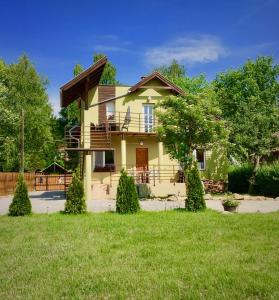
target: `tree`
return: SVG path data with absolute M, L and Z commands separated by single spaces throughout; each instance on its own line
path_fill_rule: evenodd
M 12 216 L 22 216 L 30 214 L 32 209 L 30 199 L 29 199 L 27 187 L 25 183 L 24 178 L 22 174 L 20 174 L 18 178 L 17 184 L 14 196 L 12 202 L 9 207 L 9 215 Z
M 155 69 L 155 71 L 157 71 L 161 73 L 164 76 L 173 80 L 174 79 L 182 78 L 185 77 L 186 73 L 185 67 L 177 62 L 177 60 L 173 59 L 170 65 L 164 65 L 160 67 Z
M 192 154 L 195 149 L 211 147 L 214 142 L 220 143 L 226 140 L 226 130 L 223 122 L 220 118 L 221 111 L 215 101 L 214 92 L 207 88 L 205 91 L 195 94 L 188 93 L 183 96 L 169 96 L 159 102 L 156 108 L 156 113 L 158 122 L 157 131 L 159 138 L 164 144 L 171 158 L 178 160 L 183 170 L 185 176 L 186 188 L 187 193 L 190 197 L 192 185 L 188 185 L 188 172 L 191 170 L 194 159 Z
M 77 170 L 73 175 L 72 181 L 67 192 L 66 197 L 65 208 L 64 212 L 68 214 L 81 214 L 86 212 L 86 205 L 84 191 L 83 183 L 82 182 L 79 178 L 79 171 Z
M 118 83 L 118 82 L 116 79 L 116 72 L 117 74 L 116 68 L 112 63 L 108 61 L 105 66 L 100 80 L 100 84 L 110 85 L 114 85 Z M 106 56 L 103 54 L 94 54 L 93 59 L 94 63 Z
M 255 61 L 249 60 L 242 66 L 236 70 L 232 70 L 219 74 L 214 82 L 214 86 L 219 104 L 222 110 L 222 116 L 228 123 L 231 129 L 229 137 L 231 154 L 238 157 L 242 161 L 249 161 L 253 166 L 253 174 L 250 187 L 252 187 L 253 179 L 260 164 L 263 160 L 263 156 L 268 156 L 273 148 L 279 144 L 279 140 L 274 133 L 279 132 L 279 108 L 278 104 L 279 94 L 279 85 L 278 81 L 279 71 L 279 65 L 274 63 L 272 57 L 258 57 Z
M 133 177 L 128 176 L 126 171 L 123 169 L 122 171 L 121 169 L 121 174 L 118 185 L 117 189 L 116 206 L 116 212 L 123 214 L 131 213 L 135 213 L 139 211 L 140 207 L 137 193 L 136 188 Z
M 47 80 L 43 78 L 37 73 L 35 68 L 29 60 L 27 56 L 23 55 L 19 59 L 18 63 L 10 64 L 6 64 L 4 61 L 0 61 L 0 116 L 1 120 L 0 133 L 0 170 L 5 171 L 17 171 L 19 168 L 19 157 L 20 141 L 19 137 L 20 123 L 20 115 L 22 108 L 25 113 L 25 170 L 33 170 L 44 167 L 49 161 L 46 160 L 47 154 L 52 153 L 49 149 L 53 146 L 53 138 L 51 132 L 51 121 L 52 109 L 49 103 L 46 91 L 47 84 Z M 48 159 L 53 160 L 48 155 Z
M 185 207 L 187 211 L 199 211 L 203 210 L 207 207 L 206 206 L 203 194 L 204 194 L 203 188 L 200 177 L 199 171 L 197 165 L 196 161 L 192 166 L 188 173 L 187 180 L 188 189 L 186 202 L 185 203 Z

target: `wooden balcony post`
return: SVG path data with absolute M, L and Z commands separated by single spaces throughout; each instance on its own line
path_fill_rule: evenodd
M 140 112 L 139 115 L 139 132 L 141 132 L 141 121 Z

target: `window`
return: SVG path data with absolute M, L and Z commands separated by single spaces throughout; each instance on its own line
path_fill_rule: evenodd
M 112 121 L 110 120 L 115 120 L 115 103 L 113 102 L 108 102 L 106 105 L 106 114 L 107 120 Z
M 94 151 L 93 156 L 93 171 L 96 172 L 106 172 L 113 171 L 115 170 L 114 159 L 114 151 L 110 150 L 106 150 L 108 151 Z
M 147 105 L 143 105 L 143 110 L 144 120 L 143 118 L 144 123 L 143 126 L 144 132 L 152 132 L 153 130 L 153 124 L 154 120 L 153 113 L 153 105 L 149 104 Z
M 198 165 L 199 170 L 205 170 L 205 150 L 201 149 L 197 149 L 196 152 L 196 158 Z

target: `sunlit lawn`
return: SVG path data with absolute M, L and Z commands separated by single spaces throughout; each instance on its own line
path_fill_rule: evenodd
M 0 218 L 0 299 L 62 299 L 111 299 L 200 299 L 204 298 L 215 299 L 279 299 L 279 213 L 268 214 L 224 215 L 209 211 L 201 213 L 174 212 L 147 212 L 127 216 L 110 213 L 90 214 L 82 216 L 67 216 L 59 214 L 49 215 L 37 215 L 15 218 L 5 216 Z

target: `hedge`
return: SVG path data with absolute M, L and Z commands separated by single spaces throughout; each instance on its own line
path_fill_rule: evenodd
M 258 170 L 256 174 L 253 189 L 254 194 L 273 197 L 279 197 L 279 162 L 269 165 L 268 164 L 261 166 Z M 235 193 L 248 193 L 249 187 L 249 180 L 252 175 L 252 166 L 246 164 L 239 167 L 230 167 L 228 175 L 228 191 Z
M 228 189 L 230 192 L 237 193 L 248 193 L 249 187 L 249 180 L 252 175 L 253 168 L 251 165 L 245 164 L 241 166 L 234 166 L 229 168 L 228 177 Z
M 273 197 L 278 197 L 279 195 L 279 162 L 278 162 L 271 165 L 265 165 L 263 166 L 257 171 L 255 179 L 254 190 L 256 194 Z

